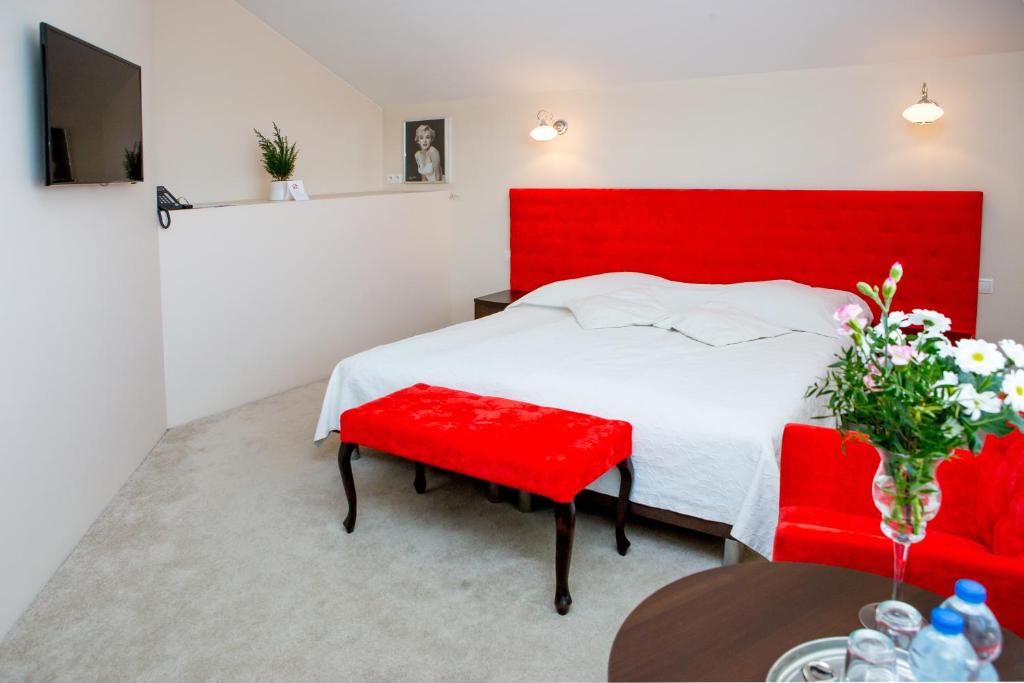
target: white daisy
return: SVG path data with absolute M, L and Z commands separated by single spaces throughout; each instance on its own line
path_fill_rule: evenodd
M 944 435 L 948 438 L 957 438 L 963 434 L 964 430 L 961 424 L 951 417 L 945 421 L 941 427 Z
M 952 358 L 955 354 L 955 349 L 951 342 L 944 337 L 937 337 L 938 341 L 934 347 L 935 351 L 940 358 Z
M 1006 359 L 999 351 L 996 345 L 979 339 L 962 339 L 957 343 L 955 351 L 955 358 L 958 366 L 964 371 L 984 375 L 988 375 L 1005 367 Z
M 905 343 L 906 338 L 901 329 L 897 326 L 890 324 L 888 341 L 893 344 L 902 345 Z M 884 339 L 884 333 L 883 326 L 880 322 L 872 328 L 876 337 L 879 339 Z
M 979 419 L 982 412 L 997 413 L 1002 410 L 1002 403 L 996 393 L 990 391 L 978 392 L 974 385 L 967 383 L 963 383 L 954 395 L 955 400 L 966 410 L 970 419 L 975 421 Z
M 998 343 L 999 347 L 1005 356 L 1010 359 L 1013 365 L 1019 367 L 1024 367 L 1024 345 L 1008 339 L 1004 339 Z
M 938 312 L 926 309 L 914 309 L 909 317 L 909 324 L 923 326 L 925 335 L 935 335 L 947 333 L 951 328 L 951 319 L 944 315 Z
M 909 315 L 901 311 L 891 311 L 888 316 L 887 321 L 890 328 L 895 327 L 906 327 L 912 324 Z
M 957 374 L 951 371 L 944 371 L 941 379 L 937 381 L 933 384 L 933 388 L 947 386 L 956 387 L 959 383 L 959 379 Z
M 1005 403 L 1010 406 L 1016 411 L 1020 412 L 1024 411 L 1024 370 L 1019 369 L 1010 372 L 1005 376 L 1002 385 L 1002 391 L 1006 394 Z

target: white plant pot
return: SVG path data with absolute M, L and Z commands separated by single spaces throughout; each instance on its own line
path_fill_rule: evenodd
M 288 181 L 271 181 L 270 200 L 273 201 L 280 201 L 289 199 L 288 186 Z

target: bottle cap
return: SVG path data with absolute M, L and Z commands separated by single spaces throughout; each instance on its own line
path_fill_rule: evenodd
M 960 614 L 951 609 L 938 607 L 932 610 L 931 615 L 931 622 L 935 629 L 941 633 L 948 635 L 956 635 L 962 633 L 964 626 L 964 621 Z
M 986 588 L 980 583 L 970 579 L 958 579 L 955 584 L 955 595 L 965 602 L 978 604 L 986 602 Z

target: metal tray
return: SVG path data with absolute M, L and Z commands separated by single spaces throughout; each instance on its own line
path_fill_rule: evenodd
M 847 637 L 829 637 L 806 642 L 796 646 L 781 656 L 772 666 L 767 675 L 766 681 L 771 682 L 794 681 L 798 682 L 819 681 L 842 681 L 846 653 Z M 911 681 L 915 680 L 909 666 L 907 651 L 897 649 L 897 673 L 900 681 Z M 813 665 L 820 663 L 826 664 L 827 670 L 815 669 Z

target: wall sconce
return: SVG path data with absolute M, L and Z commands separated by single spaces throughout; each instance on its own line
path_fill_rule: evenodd
M 943 110 L 937 103 L 928 97 L 927 84 L 922 83 L 921 97 L 919 101 L 904 110 L 902 116 L 908 121 L 917 125 L 924 125 L 933 123 L 940 118 L 944 114 Z
M 554 117 L 551 113 L 545 110 L 540 110 L 537 115 L 539 123 L 529 134 L 534 140 L 541 141 L 550 141 L 559 135 L 563 135 L 567 131 L 568 125 L 565 120 L 559 120 L 553 121 Z

